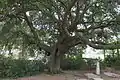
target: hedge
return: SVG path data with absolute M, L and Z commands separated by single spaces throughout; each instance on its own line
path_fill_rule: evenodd
M 104 63 L 105 67 L 109 67 L 113 68 L 117 70 L 120 70 L 120 56 L 115 56 L 109 55 L 105 58 Z
M 0 57 L 0 78 L 9 78 L 7 77 L 11 78 L 10 77 L 14 78 L 26 76 L 29 76 L 37 74 L 43 71 L 44 71 L 45 66 L 41 61 L 37 60 L 18 60 L 2 57 Z
M 75 59 L 72 55 L 71 57 L 63 58 L 61 65 L 61 68 L 64 70 L 84 70 L 88 69 L 90 65 L 89 66 L 89 62 L 86 61 L 79 56 L 75 56 Z
M 5 57 L 0 55 L 0 78 L 15 78 L 19 77 L 30 76 L 38 74 L 40 74 L 40 72 L 43 72 L 47 67 L 48 69 L 48 65 L 46 65 L 39 60 L 33 60 L 17 59 L 18 60 L 10 58 L 5 58 Z M 79 56 L 75 56 L 77 57 L 75 59 L 72 55 L 72 57 L 64 57 L 61 63 L 61 68 L 64 70 L 84 70 L 94 67 L 92 64 L 96 64 L 92 61 L 87 61 L 87 62 Z

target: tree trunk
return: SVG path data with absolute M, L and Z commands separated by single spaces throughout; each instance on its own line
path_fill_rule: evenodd
M 112 50 L 112 55 L 113 59 L 115 55 L 115 51 L 113 50 Z
M 119 49 L 117 49 L 117 56 L 119 57 L 120 56 L 119 51 Z
M 104 60 L 106 56 L 106 50 L 104 48 L 103 52 L 104 56 Z
M 50 61 L 51 59 L 50 64 L 50 72 L 54 74 L 59 73 L 61 71 L 60 66 L 61 56 L 59 52 L 59 50 L 57 53 L 53 53 L 51 56 L 51 57 Z
M 53 51 L 51 55 L 50 63 L 49 70 L 51 73 L 56 73 L 54 74 L 61 72 L 61 70 L 60 66 L 61 60 L 64 54 L 65 53 L 66 53 L 69 47 L 65 44 L 64 45 L 63 40 L 59 40 L 56 44 Z

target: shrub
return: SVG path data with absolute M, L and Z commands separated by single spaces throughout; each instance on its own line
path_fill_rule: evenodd
M 118 56 L 114 56 L 114 57 L 110 55 L 109 55 L 105 58 L 104 63 L 106 67 L 111 67 L 115 69 L 119 69 L 120 71 L 120 57 Z
M 87 69 L 87 66 L 88 68 L 86 61 L 85 63 L 85 59 L 84 61 L 80 56 L 74 56 L 76 57 L 72 56 L 70 57 L 64 57 L 61 64 L 61 68 L 64 70 L 82 70 Z
M 96 67 L 96 60 L 91 59 L 87 59 L 87 61 L 86 61 L 89 68 L 90 69 L 95 69 Z
M 25 60 L 21 59 L 23 60 L 18 60 L 7 58 L 6 58 L 2 56 L 1 58 L 0 56 L 0 77 L 3 78 L 12 77 L 13 78 L 26 76 L 30 76 L 41 72 L 44 71 L 45 66 L 41 61 L 37 60 Z

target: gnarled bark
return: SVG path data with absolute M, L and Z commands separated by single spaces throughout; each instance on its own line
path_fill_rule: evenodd
M 59 50 L 57 53 L 52 53 L 50 61 L 50 72 L 53 73 L 59 73 L 61 69 L 60 68 L 61 55 L 56 55 L 59 54 Z
M 58 44 L 54 47 L 53 54 L 52 52 L 50 62 L 49 71 L 54 74 L 61 72 L 60 63 L 61 63 L 61 59 L 63 56 L 65 52 L 64 50 L 64 46 L 63 48 L 59 47 L 61 46 L 61 44 L 58 45 Z M 62 46 L 63 46 L 64 45 L 62 45 Z M 65 50 L 66 50 L 66 49 L 65 48 Z

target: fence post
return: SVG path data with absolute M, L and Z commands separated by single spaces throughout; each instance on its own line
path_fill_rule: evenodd
M 99 59 L 97 59 L 96 66 L 96 74 L 99 75 L 100 75 L 100 64 Z

